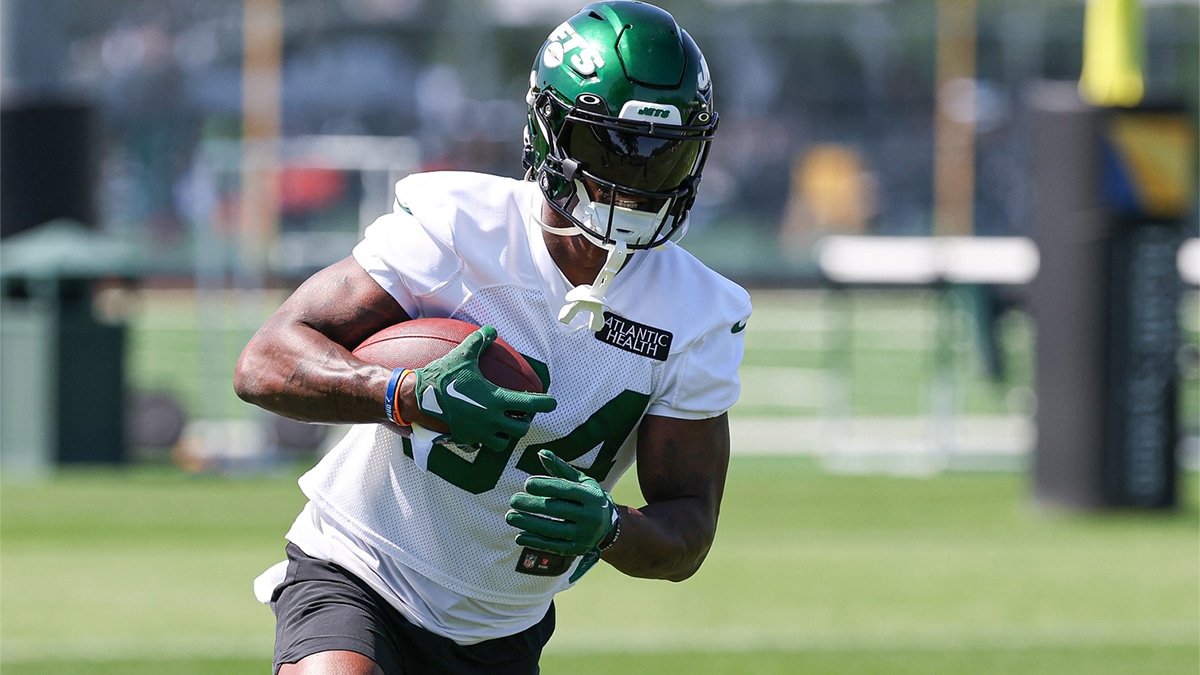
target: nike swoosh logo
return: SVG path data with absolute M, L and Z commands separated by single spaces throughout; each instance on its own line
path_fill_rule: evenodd
M 731 333 L 738 333 L 742 331 L 746 328 L 747 323 L 746 321 L 742 321 L 734 324 L 731 329 Z
M 456 386 L 457 381 L 452 381 L 446 389 L 447 394 L 454 398 L 463 401 L 480 408 L 487 410 L 486 406 L 472 399 L 458 390 Z

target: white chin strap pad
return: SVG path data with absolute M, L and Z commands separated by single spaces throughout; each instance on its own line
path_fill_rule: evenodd
M 610 249 L 605 263 L 592 285 L 586 284 L 575 287 L 566 294 L 565 299 L 567 303 L 560 311 L 558 318 L 561 323 L 568 324 L 581 312 L 590 314 L 589 327 L 594 333 L 600 331 L 604 325 L 604 312 L 607 308 L 605 295 L 612 280 L 624 264 L 628 256 L 628 249 L 624 242 L 618 241 Z
M 573 217 L 590 228 L 593 239 L 608 237 L 613 240 L 620 240 L 637 245 L 643 245 L 652 240 L 665 218 L 667 209 L 670 204 L 669 200 L 655 213 L 594 201 L 587 197 L 586 189 L 582 182 L 575 180 L 576 194 L 581 196 L 572 210 Z

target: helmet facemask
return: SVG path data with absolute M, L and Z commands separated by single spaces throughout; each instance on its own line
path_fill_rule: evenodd
M 608 248 L 621 241 L 631 250 L 658 247 L 682 234 L 688 211 L 693 203 L 716 125 L 716 116 L 705 111 L 696 115 L 700 124 L 688 126 L 615 118 L 564 104 L 545 91 L 536 97 L 530 116 L 547 146 L 545 158 L 536 169 L 536 177 L 549 205 L 596 245 Z M 603 109 L 606 105 L 595 94 L 582 94 L 578 103 Z

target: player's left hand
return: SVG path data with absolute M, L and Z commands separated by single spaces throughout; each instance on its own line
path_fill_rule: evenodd
M 549 450 L 541 450 L 538 456 L 549 476 L 532 476 L 526 480 L 523 491 L 515 494 L 510 500 L 511 509 L 506 515 L 506 523 L 521 530 L 515 537 L 516 544 L 563 555 L 586 555 L 571 580 L 576 579 L 598 559 L 602 544 L 616 528 L 618 515 L 610 494 L 594 479 L 568 464 Z

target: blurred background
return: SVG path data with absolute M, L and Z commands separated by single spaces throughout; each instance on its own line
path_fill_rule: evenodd
M 745 393 L 731 414 L 734 456 L 728 536 L 752 547 L 769 538 L 798 547 L 761 553 L 785 569 L 828 569 L 829 596 L 749 595 L 772 611 L 754 617 L 725 591 L 754 577 L 732 551 L 714 561 L 706 608 L 684 592 L 636 590 L 628 605 L 668 626 L 655 639 L 628 634 L 629 650 L 599 646 L 565 617 L 559 642 L 589 654 L 635 652 L 635 662 L 594 661 L 639 672 L 957 672 L 1195 672 L 1200 658 L 1200 561 L 1195 479 L 1200 463 L 1200 250 L 1195 193 L 1200 66 L 1200 3 L 1195 0 L 662 0 L 707 55 L 721 123 L 684 247 L 752 291 L 755 307 L 742 374 Z M 231 672 L 258 672 L 270 655 L 271 615 L 249 598 L 249 579 L 271 563 L 300 498 L 294 482 L 344 431 L 283 420 L 239 402 L 230 389 L 237 353 L 270 312 L 310 273 L 347 255 L 367 223 L 390 208 L 393 182 L 414 170 L 469 169 L 519 177 L 528 70 L 546 35 L 582 3 L 558 0 L 4 0 L 0 7 L 0 520 L 3 560 L 0 663 L 14 672 Z M 932 567 L 963 573 L 956 591 L 895 599 Z M 771 516 L 782 531 L 765 532 L 739 509 L 778 491 L 795 510 Z M 982 590 L 980 557 L 1030 597 L 1017 608 Z M 931 562 L 910 546 L 933 533 L 946 556 Z M 847 565 L 837 554 L 874 551 L 879 567 Z M 600 571 L 594 598 L 630 590 Z M 1031 540 L 1068 546 L 1004 560 Z M 687 661 L 704 649 L 760 659 Z M 1031 516 L 1030 507 L 1078 514 L 1064 523 Z M 817 562 L 798 551 L 818 540 L 835 553 Z M 912 620 L 933 596 L 947 603 L 927 621 Z M 835 568 L 876 579 L 869 595 Z M 228 558 L 222 572 L 196 570 L 207 555 Z M 963 544 L 986 533 L 1000 541 L 984 552 Z M 1036 567 L 1038 584 L 1005 576 Z M 587 672 L 579 661 L 554 661 L 565 672 Z M 90 580 L 67 593 L 63 579 Z M 106 620 L 125 610 L 141 620 Z

